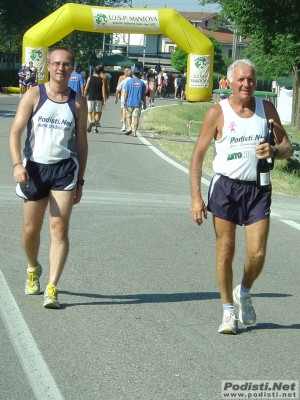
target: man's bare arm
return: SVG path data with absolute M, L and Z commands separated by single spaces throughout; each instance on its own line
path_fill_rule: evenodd
M 190 208 L 191 216 L 199 226 L 203 223 L 202 215 L 207 219 L 207 210 L 201 194 L 201 182 L 203 161 L 210 145 L 212 141 L 218 134 L 218 125 L 222 111 L 220 106 L 217 105 L 210 108 L 206 113 L 200 134 L 191 157 L 190 166 L 190 181 L 192 202 Z

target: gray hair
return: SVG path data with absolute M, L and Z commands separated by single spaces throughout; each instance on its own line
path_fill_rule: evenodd
M 233 80 L 233 75 L 235 67 L 239 65 L 247 65 L 247 66 L 252 68 L 254 73 L 255 81 L 256 84 L 257 80 L 257 71 L 255 65 L 248 59 L 244 59 L 240 60 L 237 60 L 230 65 L 227 72 L 227 79 L 230 84 Z
M 131 68 L 127 68 L 126 73 L 125 71 L 125 76 L 128 77 L 130 77 L 132 73 L 132 72 Z

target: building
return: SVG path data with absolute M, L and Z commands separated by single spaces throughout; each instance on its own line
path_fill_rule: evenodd
M 135 58 L 146 66 L 154 68 L 158 66 L 172 70 L 171 63 L 171 53 L 175 50 L 176 44 L 172 42 L 169 38 L 163 35 L 123 34 L 114 34 L 110 51 L 119 53 L 127 56 L 131 58 Z M 241 37 L 237 35 L 236 31 L 230 29 L 224 23 L 222 28 L 215 30 L 211 30 L 217 23 L 219 13 L 213 12 L 180 12 L 180 14 L 190 22 L 194 26 L 200 30 L 205 34 L 208 34 L 215 38 L 221 45 L 223 58 L 239 58 L 242 52 L 247 46 L 247 41 Z

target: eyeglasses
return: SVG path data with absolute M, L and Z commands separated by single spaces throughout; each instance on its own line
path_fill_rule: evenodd
M 55 68 L 53 69 L 58 69 L 61 65 L 64 69 L 69 70 L 73 65 L 72 63 L 56 62 L 49 63 L 51 62 L 48 63 L 50 64 Z

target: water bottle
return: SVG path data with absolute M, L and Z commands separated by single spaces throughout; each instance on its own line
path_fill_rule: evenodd
M 257 187 L 262 190 L 270 190 L 271 186 L 270 175 L 270 165 L 267 159 L 258 159 L 257 166 Z M 260 139 L 259 144 L 264 143 L 265 139 Z

